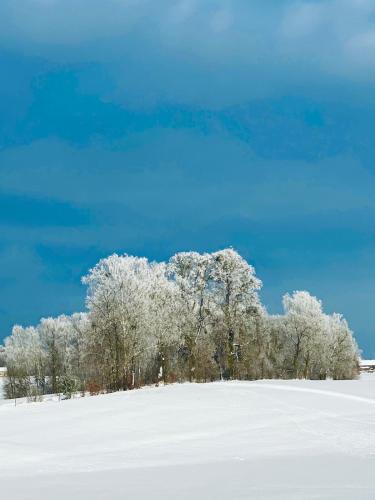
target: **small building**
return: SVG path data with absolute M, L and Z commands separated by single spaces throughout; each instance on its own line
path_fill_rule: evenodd
M 6 377 L 7 373 L 7 368 L 5 367 L 0 367 L 0 377 Z
M 363 372 L 369 373 L 370 372 L 375 372 L 375 360 L 361 360 L 360 365 L 360 371 Z

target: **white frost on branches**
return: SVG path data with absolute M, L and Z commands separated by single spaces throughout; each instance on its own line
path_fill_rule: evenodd
M 261 304 L 258 293 L 262 285 L 253 267 L 231 247 L 214 253 L 181 252 L 176 254 L 166 263 L 149 262 L 146 258 L 114 254 L 102 260 L 81 279 L 87 287 L 86 312 L 54 318 L 43 318 L 36 327 L 15 326 L 10 337 L 5 342 L 5 352 L 9 375 L 8 394 L 29 395 L 34 393 L 63 392 L 69 395 L 73 390 L 92 391 L 128 389 L 149 383 L 190 380 L 204 381 L 225 378 L 253 379 L 258 378 L 354 378 L 358 372 L 358 348 L 345 319 L 340 314 L 326 315 L 321 302 L 304 290 L 283 296 L 284 315 L 270 316 Z

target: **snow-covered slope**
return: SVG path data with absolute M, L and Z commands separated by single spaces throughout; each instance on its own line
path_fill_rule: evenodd
M 271 381 L 176 385 L 67 401 L 26 404 L 14 407 L 11 402 L 2 401 L 0 405 L 0 489 L 2 497 L 14 499 L 70 499 L 91 500 L 117 498 L 150 499 L 216 499 L 283 498 L 287 499 L 328 498 L 374 499 L 375 492 L 375 375 L 365 375 L 358 381 Z

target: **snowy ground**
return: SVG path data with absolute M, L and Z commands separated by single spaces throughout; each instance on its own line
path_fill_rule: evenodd
M 66 401 L 25 404 L 15 407 L 8 401 L 0 401 L 0 497 L 14 500 L 119 499 L 193 499 L 197 500 L 252 499 L 375 499 L 375 375 L 367 374 L 358 381 L 272 381 L 177 385 Z

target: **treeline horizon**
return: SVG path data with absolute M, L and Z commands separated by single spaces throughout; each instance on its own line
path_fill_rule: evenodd
M 306 291 L 297 291 L 283 296 L 284 314 L 270 315 L 261 303 L 259 293 L 262 283 L 251 266 L 232 247 L 212 253 L 182 252 L 176 254 L 167 262 L 150 262 L 145 258 L 114 254 L 101 260 L 81 280 L 87 286 L 86 311 L 52 318 L 42 318 L 37 326 L 14 326 L 10 337 L 4 340 L 4 358 L 9 373 L 5 387 L 6 397 L 36 397 L 50 393 L 63 393 L 68 397 L 77 391 L 94 393 L 133 389 L 147 384 L 192 381 L 201 382 L 236 379 L 249 380 L 265 378 L 352 379 L 359 374 L 359 350 L 348 324 L 341 314 L 325 315 L 321 302 Z

